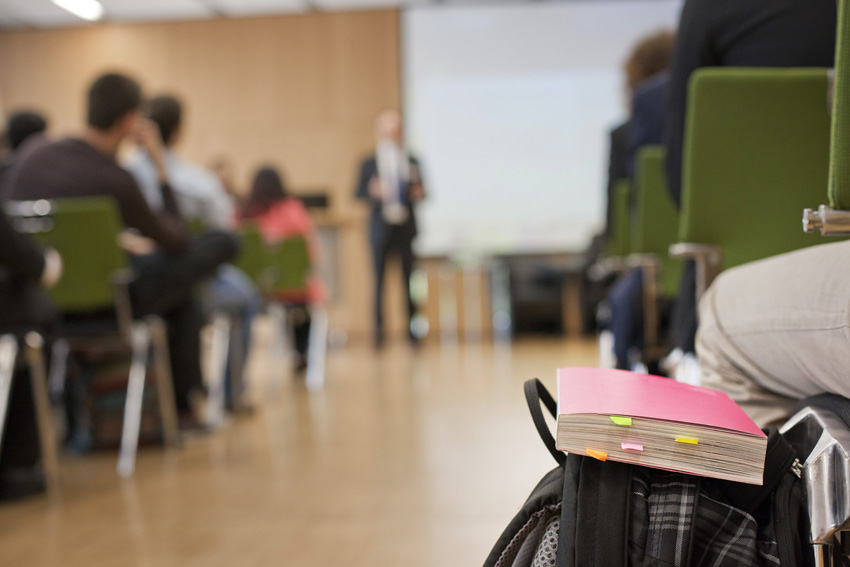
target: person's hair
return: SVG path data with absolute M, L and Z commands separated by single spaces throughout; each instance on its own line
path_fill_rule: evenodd
M 259 169 L 255 175 L 243 209 L 243 217 L 250 218 L 261 215 L 268 211 L 272 205 L 289 197 L 283 178 L 276 168 L 271 166 L 266 166 Z
M 43 132 L 47 129 L 47 121 L 41 114 L 31 111 L 21 111 L 12 114 L 8 119 L 6 133 L 10 149 L 14 151 L 28 138 L 33 135 Z
M 129 113 L 140 108 L 142 101 L 142 94 L 140 86 L 133 78 L 117 73 L 110 73 L 99 76 L 92 84 L 88 92 L 87 125 L 99 130 L 107 130 L 114 126 L 119 120 Z
M 626 81 L 629 89 L 633 89 L 638 84 L 652 76 L 667 69 L 670 65 L 675 41 L 675 34 L 672 30 L 666 29 L 651 34 L 645 37 L 636 44 L 625 64 Z
M 148 103 L 148 116 L 157 126 L 161 135 L 163 143 L 167 145 L 171 145 L 173 136 L 176 130 L 180 127 L 182 120 L 182 106 L 180 102 L 176 97 L 168 95 L 162 95 L 151 99 Z

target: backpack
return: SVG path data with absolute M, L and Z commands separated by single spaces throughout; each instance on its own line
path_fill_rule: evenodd
M 804 567 L 803 542 L 807 541 L 808 525 L 804 502 L 800 462 L 791 445 L 773 428 L 766 430 L 768 441 L 763 486 L 755 486 L 609 461 L 602 462 L 586 456 L 562 453 L 556 449 L 555 440 L 545 420 L 540 403 L 555 417 L 556 402 L 538 379 L 525 382 L 525 395 L 536 429 L 558 466 L 544 476 L 499 538 L 483 566 L 488 567 L 656 567 L 719 565 L 726 567 L 775 566 Z

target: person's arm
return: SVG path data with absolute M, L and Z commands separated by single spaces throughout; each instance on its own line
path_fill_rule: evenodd
M 371 166 L 372 160 L 366 159 L 361 164 L 357 186 L 355 192 L 355 197 L 359 200 L 367 201 L 380 200 L 376 198 L 374 185 L 379 182 L 375 176 Z
M 153 162 L 156 172 L 162 199 L 163 211 L 168 214 L 178 219 L 182 218 L 177 200 L 169 183 L 169 176 L 165 161 L 165 150 L 158 130 L 154 123 L 148 120 L 140 120 L 135 136 L 137 144 L 147 152 Z
M 712 40 L 712 28 L 716 20 L 717 10 L 722 9 L 715 0 L 688 0 L 683 8 L 675 45 L 666 100 L 664 145 L 666 150 L 665 167 L 668 190 L 678 208 L 681 203 L 682 163 L 685 124 L 687 108 L 688 84 L 692 72 L 701 67 L 719 64 L 719 60 L 713 49 Z
M 425 188 L 420 165 L 417 159 L 413 158 L 410 158 L 410 178 L 409 193 L 408 197 L 411 203 L 417 203 L 425 198 L 427 194 Z
M 47 287 L 55 284 L 62 272 L 62 264 L 61 259 L 56 251 L 52 249 L 44 251 L 29 237 L 18 232 L 14 227 L 11 221 L 4 213 L 0 212 L 0 266 L 5 268 L 11 278 L 35 282 L 40 281 Z

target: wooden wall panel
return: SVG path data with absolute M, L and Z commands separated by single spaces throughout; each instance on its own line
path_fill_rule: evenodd
M 216 154 L 230 155 L 236 167 L 237 182 L 244 187 L 257 166 L 270 162 L 280 165 L 293 189 L 327 189 L 334 205 L 329 217 L 342 225 L 340 242 L 342 297 L 332 311 L 333 323 L 357 336 L 370 330 L 371 272 L 364 230 L 365 212 L 351 197 L 358 160 L 372 149 L 372 119 L 382 108 L 401 106 L 399 14 L 393 10 L 244 19 L 126 25 L 107 24 L 75 29 L 0 31 L 0 100 L 5 111 L 23 107 L 37 108 L 49 116 L 53 136 L 78 132 L 83 122 L 85 88 L 95 76 L 106 70 L 123 70 L 140 79 L 147 94 L 170 92 L 181 96 L 187 103 L 186 131 L 178 151 L 189 159 L 203 164 Z M 399 331 L 404 319 L 394 304 L 387 315 L 394 330 Z

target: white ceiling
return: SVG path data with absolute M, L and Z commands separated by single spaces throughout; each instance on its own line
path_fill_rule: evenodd
M 425 3 L 430 0 L 99 0 L 104 7 L 104 21 L 123 22 L 134 22 L 207 19 L 222 17 L 241 17 L 295 13 L 313 10 L 342 10 L 392 7 L 408 4 Z M 60 27 L 90 24 L 56 6 L 49 0 L 0 0 L 0 27 L 10 28 L 19 27 Z

